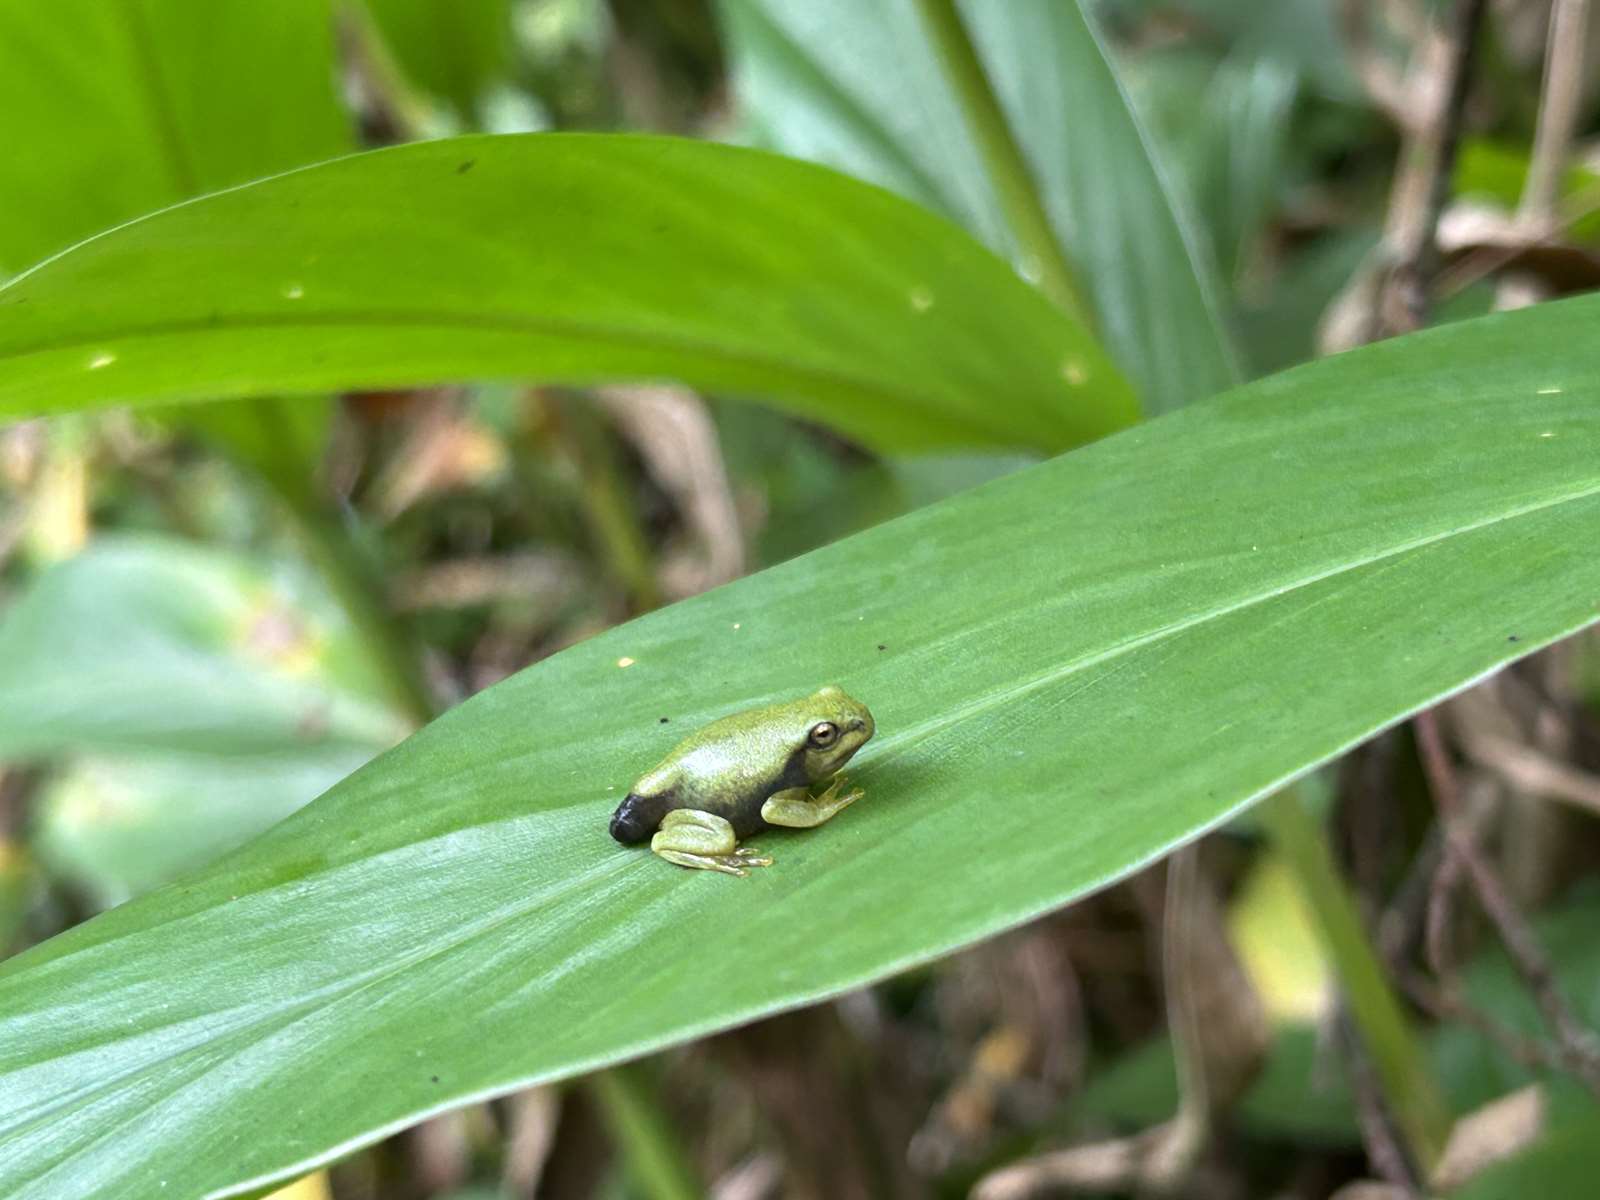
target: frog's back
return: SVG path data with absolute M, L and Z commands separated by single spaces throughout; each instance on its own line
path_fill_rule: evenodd
M 759 813 L 763 804 L 775 791 L 807 784 L 799 749 L 783 729 L 744 712 L 711 723 L 684 740 L 655 768 L 636 783 L 612 817 L 611 835 L 624 843 L 644 842 L 653 834 L 668 811 L 690 808 L 722 816 L 734 826 L 736 836 L 743 838 L 766 827 Z

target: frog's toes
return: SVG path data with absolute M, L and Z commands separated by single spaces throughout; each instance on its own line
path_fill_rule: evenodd
M 710 870 L 741 877 L 749 875 L 746 868 L 769 866 L 773 861 L 750 848 L 737 850 L 727 854 L 703 854 L 667 849 L 655 849 L 656 855 L 676 865 L 691 869 Z
M 838 795 L 849 783 L 843 776 L 836 776 L 823 793 L 815 798 L 815 803 L 828 806 L 836 811 L 859 799 L 865 795 L 864 790 L 860 788 L 853 788 L 843 796 Z

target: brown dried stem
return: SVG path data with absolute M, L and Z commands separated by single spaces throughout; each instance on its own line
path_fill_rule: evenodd
M 1462 749 L 1475 762 L 1491 771 L 1514 788 L 1562 802 L 1600 816 L 1600 777 L 1546 755 L 1539 750 L 1522 742 L 1485 733 L 1479 733 L 1463 740 Z
M 1550 20 L 1541 100 L 1531 160 L 1519 206 L 1519 217 L 1547 234 L 1553 232 L 1563 173 L 1568 161 L 1582 106 L 1589 0 L 1555 0 Z
M 1384 1100 L 1384 1094 L 1370 1058 L 1347 1009 L 1341 1004 L 1335 1018 L 1335 1033 L 1341 1053 L 1346 1063 L 1362 1141 L 1371 1168 L 1380 1178 L 1408 1197 L 1418 1196 L 1418 1178 L 1392 1114 Z
M 1492 922 L 1513 966 L 1529 990 L 1539 1010 L 1554 1035 L 1562 1064 L 1595 1094 L 1600 1097 L 1600 1042 L 1577 1018 L 1561 992 L 1553 968 L 1523 916 L 1512 903 L 1500 879 L 1481 854 L 1465 824 L 1458 780 L 1441 735 L 1435 711 L 1419 714 L 1414 721 L 1419 751 L 1446 841 L 1447 855 L 1441 873 L 1452 863 L 1472 885 L 1483 910 Z M 1436 971 L 1445 963 L 1441 945 L 1433 946 Z
M 1450 33 L 1446 39 L 1440 91 L 1441 99 L 1435 116 L 1422 135 L 1404 150 L 1393 215 L 1400 219 L 1390 238 L 1394 260 L 1381 295 L 1378 316 L 1380 333 L 1389 334 L 1408 332 L 1424 326 L 1428 315 L 1428 291 L 1437 261 L 1436 229 L 1449 192 L 1469 91 L 1476 46 L 1488 0 L 1458 0 Z M 1408 193 L 1417 199 L 1403 206 L 1397 201 Z

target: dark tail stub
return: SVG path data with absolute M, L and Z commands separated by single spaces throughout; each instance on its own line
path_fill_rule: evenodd
M 622 844 L 637 844 L 649 840 L 657 830 L 663 814 L 664 802 L 660 797 L 647 797 L 629 793 L 614 812 L 610 824 L 610 835 Z

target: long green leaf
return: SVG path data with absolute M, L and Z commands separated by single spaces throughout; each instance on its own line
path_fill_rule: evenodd
M 962 232 L 901 199 L 819 167 L 741 149 L 659 138 L 567 134 L 444 139 L 336 160 L 177 206 L 85 242 L 0 289 L 0 418 L 97 405 L 497 377 L 573 383 L 672 376 L 709 389 L 768 396 L 878 444 L 905 449 L 980 443 L 1063 449 L 1126 424 L 1136 413 L 1130 393 L 1091 339 Z
M 1054 226 L 1090 291 L 1107 347 L 1137 384 L 1147 408 L 1159 413 L 1236 383 L 1238 370 L 1219 314 L 1213 266 L 1199 244 L 1181 199 L 1169 186 L 1097 33 L 1077 0 L 1008 0 L 1004 3 L 968 3 L 961 10 L 1003 106 L 1041 187 Z M 738 95 L 756 140 L 786 152 L 824 162 L 888 187 L 957 219 L 998 250 L 1010 249 L 1006 225 L 960 111 L 952 99 L 912 0 L 807 0 L 720 0 L 733 54 Z
M 93 233 L 193 195 L 345 152 L 351 147 L 348 123 L 335 91 L 329 0 L 275 0 L 269 5 L 225 5 L 206 0 L 0 0 L 0 245 L 0 274 L 20 269 Z
M 441 1108 L 597 1066 L 857 986 L 1012 926 L 1125 875 L 1381 727 L 1600 616 L 1600 298 L 1591 297 L 1450 326 L 1321 361 L 1131 430 L 619 628 L 546 660 L 455 709 L 232 857 L 0 964 L 0 1192 L 15 1198 L 230 1194 L 297 1172 Z M 683 871 L 609 841 L 606 817 L 629 786 L 683 732 L 710 718 L 832 680 L 872 704 L 880 731 L 851 772 L 868 797 L 823 829 L 761 838 L 777 864 L 745 880 Z

